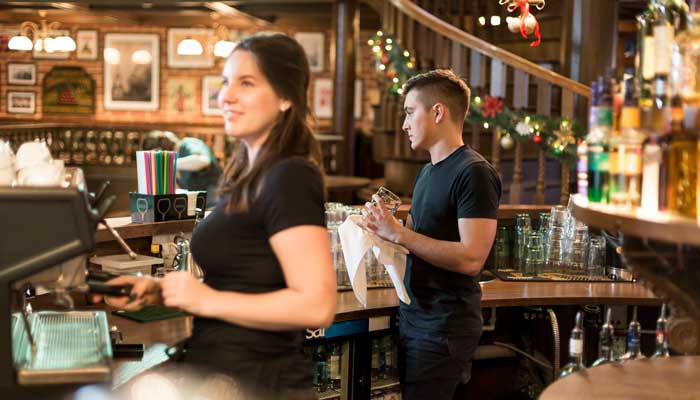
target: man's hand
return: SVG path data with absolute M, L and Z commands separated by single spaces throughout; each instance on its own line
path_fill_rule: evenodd
M 198 280 L 192 275 L 186 272 L 180 271 L 167 273 L 161 280 L 163 302 L 165 306 L 177 308 L 186 312 L 197 315 L 202 315 L 205 306 L 210 300 L 214 290 Z
M 374 203 L 370 202 L 365 203 L 365 209 L 363 210 L 364 222 L 366 227 L 384 239 L 399 244 L 402 231 L 405 229 L 394 217 L 387 209 L 382 199 L 376 194 L 372 196 Z

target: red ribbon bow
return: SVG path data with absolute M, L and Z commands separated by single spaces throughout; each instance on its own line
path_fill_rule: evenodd
M 482 107 L 482 116 L 487 117 L 495 118 L 497 114 L 501 113 L 503 108 L 503 103 L 500 98 L 496 97 L 488 96 L 488 94 L 485 98 L 484 104 Z

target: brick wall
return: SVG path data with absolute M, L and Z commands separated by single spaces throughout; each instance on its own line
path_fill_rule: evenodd
M 100 26 L 88 25 L 65 26 L 72 31 L 73 39 L 77 30 L 98 30 L 98 59 L 94 61 L 77 60 L 76 52 L 72 52 L 67 60 L 34 59 L 31 52 L 0 50 L 0 120 L 0 124 L 38 121 L 45 122 L 63 121 L 70 122 L 83 122 L 156 123 L 160 122 L 220 126 L 221 122 L 220 117 L 201 115 L 201 83 L 203 75 L 219 75 L 224 61 L 220 58 L 216 59 L 214 67 L 203 69 L 176 69 L 167 67 L 167 26 L 121 26 L 113 24 L 105 24 Z M 127 111 L 105 110 L 103 90 L 104 84 L 104 70 L 102 53 L 105 33 L 157 33 L 160 39 L 159 106 L 158 111 Z M 42 84 L 44 76 L 56 65 L 65 66 L 82 66 L 95 81 L 95 115 L 42 114 Z M 357 121 L 358 127 L 368 131 L 371 126 L 371 110 L 370 101 L 378 99 L 376 76 L 373 70 L 371 54 L 366 42 L 373 32 L 369 31 L 362 31 L 360 44 L 361 58 L 357 77 L 363 81 L 362 118 Z M 195 80 L 195 108 L 192 112 L 182 113 L 167 110 L 167 81 L 174 78 Z M 12 62 L 27 62 L 36 64 L 37 74 L 36 86 L 8 85 L 8 77 L 7 64 Z M 36 93 L 36 111 L 33 115 L 8 113 L 7 98 L 7 91 L 31 91 Z M 313 74 L 313 77 L 333 78 L 334 59 L 330 55 L 334 50 L 334 38 L 332 30 L 325 30 L 325 56 L 324 71 Z M 328 130 L 331 125 L 331 119 L 319 119 L 313 123 L 319 131 Z M 0 26 L 0 33 L 13 32 L 13 26 Z M 299 27 L 298 31 L 319 31 L 318 28 Z M 283 30 L 271 26 L 268 30 Z M 287 29 L 286 33 L 293 35 L 294 31 Z M 313 91 L 313 81 L 310 90 Z M 313 101 L 311 92 L 309 98 Z

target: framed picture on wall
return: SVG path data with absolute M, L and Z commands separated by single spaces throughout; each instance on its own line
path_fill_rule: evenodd
M 209 41 L 214 35 L 213 29 L 199 28 L 169 28 L 167 36 L 167 65 L 171 68 L 210 68 L 214 66 L 214 56 L 212 46 L 209 46 Z M 185 39 L 193 39 L 199 42 L 202 47 L 203 52 L 199 55 L 184 55 L 178 54 L 177 49 L 180 42 Z
M 34 114 L 36 110 L 36 92 L 7 91 L 7 112 L 17 114 Z
M 65 52 L 61 51 L 49 52 L 43 50 L 39 50 L 35 47 L 33 50 L 32 55 L 34 59 L 69 59 L 71 52 Z M 65 35 L 70 36 L 70 30 L 65 30 L 60 29 L 58 30 L 49 30 L 49 36 L 54 37 L 61 36 Z
M 218 95 L 222 85 L 221 76 L 217 75 L 205 75 L 202 79 L 202 114 L 206 116 L 218 116 L 223 114 L 223 111 L 220 107 L 218 101 Z
M 190 113 L 196 111 L 196 91 L 197 81 L 192 79 L 172 78 L 167 80 L 167 104 L 166 109 L 168 112 L 181 113 Z
M 98 34 L 96 30 L 79 30 L 76 34 L 76 55 L 78 60 L 97 60 L 98 56 Z
M 332 117 L 333 113 L 333 83 L 331 79 L 327 78 L 318 78 L 314 80 L 313 95 L 313 111 L 315 116 L 320 119 L 328 119 Z
M 109 110 L 128 110 L 151 111 L 159 110 L 159 36 L 155 34 L 121 33 L 106 33 L 104 41 L 104 109 Z
M 299 32 L 294 35 L 294 37 L 301 45 L 304 49 L 307 55 L 311 72 L 320 72 L 324 70 L 325 53 L 324 50 L 324 34 L 319 32 Z
M 30 63 L 8 63 L 7 65 L 8 77 L 8 81 L 7 79 L 9 85 L 36 85 L 36 64 Z

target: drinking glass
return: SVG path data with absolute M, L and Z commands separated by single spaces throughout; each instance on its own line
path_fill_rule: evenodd
M 579 221 L 576 221 L 573 231 L 573 234 L 566 253 L 565 260 L 568 270 L 568 272 L 574 275 L 585 275 L 588 253 L 588 244 L 589 240 L 588 227 Z
M 377 191 L 375 194 L 381 198 L 385 204 L 387 209 L 394 215 L 402 203 L 400 197 L 395 194 L 388 189 L 382 186 Z
M 137 210 L 139 213 L 141 218 L 140 221 L 142 223 L 146 222 L 145 219 L 145 214 L 148 209 L 148 203 L 147 199 L 143 198 L 137 198 L 136 201 L 136 206 Z
M 590 238 L 587 262 L 587 270 L 589 278 L 599 278 L 605 275 L 606 245 L 605 237 L 595 235 Z
M 174 199 L 174 209 L 178 214 L 178 220 L 183 218 L 182 217 L 182 213 L 186 210 L 187 206 L 187 199 L 183 197 L 178 197 Z
M 160 222 L 161 221 L 166 221 L 165 217 L 170 210 L 171 204 L 170 199 L 166 198 L 162 198 L 160 199 L 159 199 L 156 205 L 157 210 L 161 216 Z
M 509 237 L 507 227 L 502 226 L 498 228 L 494 244 L 494 268 L 497 270 L 505 270 L 511 268 L 510 261 L 510 248 Z
M 531 219 L 529 214 L 525 213 L 521 213 L 516 215 L 515 239 L 513 255 L 514 253 L 514 269 L 517 270 L 522 271 L 524 263 L 526 236 L 531 229 Z
M 544 262 L 544 253 L 542 243 L 542 236 L 539 232 L 531 231 L 526 234 L 526 241 L 525 254 L 522 272 L 524 276 L 535 276 L 542 271 Z

